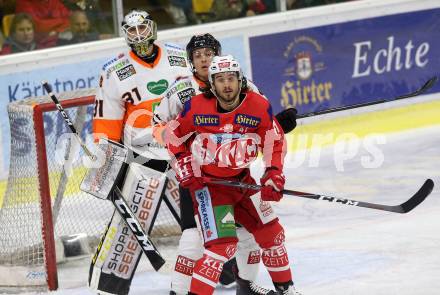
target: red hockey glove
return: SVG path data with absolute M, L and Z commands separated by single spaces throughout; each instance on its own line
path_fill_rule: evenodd
M 201 188 L 204 186 L 201 178 L 195 176 L 193 169 L 192 162 L 193 158 L 191 153 L 190 152 L 184 153 L 178 155 L 175 160 L 172 161 L 171 165 L 176 174 L 176 178 L 182 187 L 191 189 L 192 190 L 196 190 Z
M 285 179 L 283 172 L 277 169 L 268 168 L 263 176 L 260 180 L 262 186 L 261 191 L 261 196 L 262 200 L 267 201 L 280 201 L 283 196 L 282 192 L 280 192 L 284 189 Z

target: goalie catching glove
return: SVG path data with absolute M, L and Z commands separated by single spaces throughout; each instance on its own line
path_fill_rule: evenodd
M 280 201 L 283 196 L 282 191 L 284 188 L 285 181 L 285 177 L 281 170 L 271 167 L 271 168 L 267 168 L 264 174 L 260 180 L 262 186 L 261 191 L 261 199 L 265 201 Z
M 174 160 L 172 161 L 171 165 L 176 174 L 176 178 L 183 188 L 187 188 L 193 191 L 197 190 L 204 187 L 201 177 L 196 177 L 194 172 L 193 165 L 193 155 L 189 152 L 185 152 L 187 153 L 182 153 L 178 154 Z

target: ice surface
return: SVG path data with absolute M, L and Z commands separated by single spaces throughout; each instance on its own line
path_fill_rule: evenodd
M 440 293 L 440 125 L 395 134 L 385 135 L 386 143 L 378 145 L 384 160 L 380 167 L 367 169 L 362 166 L 361 158 L 372 155 L 360 145 L 359 152 L 351 159 L 343 162 L 343 172 L 335 166 L 335 147 L 331 146 L 321 151 L 318 167 L 311 167 L 307 161 L 298 167 L 289 167 L 289 162 L 285 171 L 287 181 L 286 188 L 290 189 L 346 197 L 352 199 L 391 205 L 400 204 L 414 194 L 427 178 L 432 178 L 436 185 L 432 194 L 420 205 L 408 214 L 391 213 L 287 196 L 275 207 L 286 230 L 287 245 L 297 288 L 306 295 L 352 295 L 388 295 L 392 294 L 407 295 L 421 294 L 426 295 L 436 295 Z M 170 264 L 163 273 L 153 272 L 144 259 L 140 263 L 141 270 L 135 275 L 130 294 L 168 294 Z M 49 294 L 55 295 L 81 295 L 92 294 L 85 286 L 87 267 L 81 271 L 61 273 L 60 282 L 64 289 Z M 262 264 L 258 281 L 267 287 L 271 287 L 271 282 Z M 215 294 L 235 294 L 235 290 L 218 288 Z M 260 166 L 253 167 L 253 173 L 257 178 L 262 171 Z M 168 255 L 174 255 L 173 248 L 161 246 Z M 306 159 L 311 155 L 307 151 Z

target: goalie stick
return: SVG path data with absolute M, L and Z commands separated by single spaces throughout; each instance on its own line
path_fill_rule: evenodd
M 347 110 L 355 108 L 364 107 L 392 101 L 408 98 L 414 97 L 425 93 L 433 87 L 436 83 L 438 79 L 435 75 L 428 80 L 418 89 L 410 93 L 399 96 L 392 99 L 381 99 L 376 101 L 345 106 L 327 109 L 322 111 L 312 112 L 297 115 L 297 119 L 300 119 L 319 115 L 341 111 Z
M 392 206 L 353 200 L 337 197 L 290 190 L 283 190 L 282 193 L 286 195 L 290 195 L 305 198 L 325 201 L 347 205 L 367 208 L 397 213 L 407 213 L 419 205 L 433 191 L 434 183 L 431 179 L 427 179 L 425 182 L 413 196 L 405 202 L 399 205 Z M 217 184 L 234 187 L 250 189 L 259 191 L 262 185 L 242 183 L 237 181 L 233 181 L 207 177 L 202 177 L 205 183 Z
M 109 196 L 108 200 L 110 200 L 126 224 L 130 229 L 141 247 L 144 254 L 146 255 L 154 269 L 157 271 L 165 264 L 165 261 L 149 237 L 142 228 L 141 224 L 132 211 L 123 197 L 121 192 L 118 187 L 116 187 Z M 82 140 L 72 121 L 62 106 L 57 98 L 52 92 L 50 85 L 46 82 L 41 82 L 44 88 L 56 106 L 58 110 L 74 135 L 85 152 L 92 160 L 97 158 L 92 154 Z

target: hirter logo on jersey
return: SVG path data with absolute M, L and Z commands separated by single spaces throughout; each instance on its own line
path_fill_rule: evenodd
M 219 124 L 219 116 L 217 115 L 209 115 L 199 114 L 195 114 L 193 117 L 193 121 L 195 126 L 218 126 Z
M 244 114 L 237 114 L 235 117 L 234 122 L 237 124 L 244 126 L 244 127 L 255 128 L 260 124 L 261 120 L 261 118 L 256 117 Z

